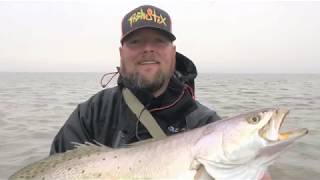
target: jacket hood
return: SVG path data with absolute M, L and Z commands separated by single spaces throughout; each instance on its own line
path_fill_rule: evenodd
M 194 81 L 197 75 L 197 71 L 196 67 L 192 61 L 188 58 L 182 54 L 178 52 L 176 52 L 176 68 L 175 75 L 178 79 L 184 83 L 188 84 L 193 90 L 195 89 L 194 85 Z

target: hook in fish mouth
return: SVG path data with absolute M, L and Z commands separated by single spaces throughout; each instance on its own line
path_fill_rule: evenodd
M 292 139 L 295 139 L 304 135 L 308 133 L 308 129 L 304 128 L 297 129 L 284 132 L 280 132 L 280 130 L 284 121 L 284 120 L 289 113 L 289 111 L 290 110 L 278 108 L 280 109 L 275 109 L 271 117 L 266 125 L 259 130 L 259 135 L 264 139 L 267 141 L 272 142 L 284 141 Z

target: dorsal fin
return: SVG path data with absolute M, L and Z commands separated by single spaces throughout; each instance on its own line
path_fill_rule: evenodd
M 80 155 L 86 153 L 99 152 L 97 151 L 106 152 L 113 150 L 113 148 L 108 147 L 96 141 L 93 142 L 95 143 L 87 142 L 83 143 L 85 144 L 74 142 L 72 142 L 70 143 L 74 145 L 74 149 L 68 151 L 66 152 L 68 153 L 70 151 L 74 154 L 76 154 Z

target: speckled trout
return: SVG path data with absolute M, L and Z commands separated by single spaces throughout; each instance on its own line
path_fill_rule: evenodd
M 11 180 L 18 179 L 37 179 L 41 180 L 72 179 L 185 179 L 192 179 L 203 178 L 221 180 L 260 179 L 267 169 L 270 164 L 296 140 L 306 134 L 308 130 L 303 128 L 285 132 L 280 132 L 280 129 L 289 110 L 274 108 L 268 109 L 258 110 L 208 124 L 199 128 L 176 134 L 161 140 L 147 142 L 116 149 L 109 148 L 102 145 L 96 145 L 88 143 L 84 144 L 77 144 L 75 149 L 63 153 L 50 156 L 44 159 L 29 165 L 20 170 L 10 177 Z M 205 176 L 199 176 L 198 172 L 200 168 L 204 169 Z

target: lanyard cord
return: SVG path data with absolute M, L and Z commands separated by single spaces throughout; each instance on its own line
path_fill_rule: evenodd
M 193 99 L 195 99 L 194 93 L 191 87 L 187 85 L 185 85 L 182 92 L 176 100 L 172 103 L 168 105 L 161 107 L 151 109 L 148 111 L 153 112 L 158 111 L 170 108 L 174 106 L 181 100 L 183 96 L 186 92 L 186 91 L 190 93 Z

